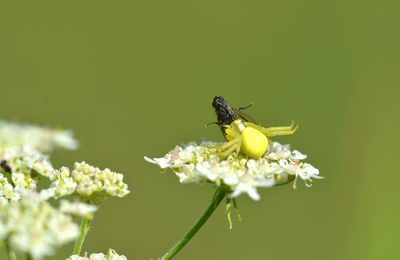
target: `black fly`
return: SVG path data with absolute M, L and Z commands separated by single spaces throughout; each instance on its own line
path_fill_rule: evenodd
M 235 120 L 239 118 L 239 116 L 237 112 L 228 104 L 222 96 L 215 96 L 213 100 L 212 105 L 215 110 L 215 112 L 217 116 L 217 122 L 220 126 L 223 125 L 229 125 Z
M 217 122 L 216 122 L 219 126 L 225 137 L 225 131 L 228 126 L 234 121 L 238 119 L 240 119 L 244 121 L 245 122 L 251 122 L 255 123 L 255 122 L 251 117 L 241 111 L 252 106 L 253 104 L 249 105 L 249 106 L 237 109 L 233 107 L 230 106 L 222 96 L 215 96 L 212 103 L 212 106 L 215 110 L 215 112 L 217 116 Z
M 2 169 L 6 172 L 11 174 L 12 170 L 7 161 L 6 160 L 2 160 L 1 159 L 0 164 L 1 169 Z

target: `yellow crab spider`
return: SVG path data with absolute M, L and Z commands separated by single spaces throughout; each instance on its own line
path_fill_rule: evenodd
M 231 107 L 222 96 L 216 96 L 213 101 L 212 104 L 215 110 L 217 117 L 217 122 L 227 142 L 221 146 L 217 147 L 219 156 L 221 157 L 225 157 L 234 152 L 241 152 L 251 158 L 259 159 L 267 152 L 270 142 L 268 138 L 276 136 L 293 134 L 297 129 L 299 125 L 295 125 L 293 121 L 290 126 L 271 127 L 265 128 L 252 122 L 253 120 L 248 116 L 241 112 L 244 108 L 236 109 Z
M 269 145 L 269 139 L 270 137 L 294 134 L 298 127 L 293 121 L 290 126 L 270 127 L 266 128 L 251 122 L 245 122 L 238 118 L 237 120 L 233 121 L 231 125 L 224 125 L 225 133 L 226 143 L 218 147 L 219 152 L 218 155 L 223 158 L 234 152 L 241 152 L 251 158 L 255 159 L 259 159 L 267 152 Z

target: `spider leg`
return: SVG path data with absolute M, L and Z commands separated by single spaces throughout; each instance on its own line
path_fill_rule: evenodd
M 292 120 L 290 125 L 288 126 L 283 126 L 273 127 L 269 127 L 266 129 L 275 130 L 291 130 L 296 127 L 298 127 L 298 126 L 294 124 L 296 123 Z
M 219 153 L 216 154 L 222 158 L 225 158 L 229 156 L 229 155 L 235 151 L 239 151 L 240 149 L 241 143 L 241 139 L 239 138 L 237 138 L 225 144 L 220 148 L 222 148 Z
M 236 144 L 236 139 L 235 139 L 231 141 L 229 141 L 223 144 L 216 147 L 218 150 L 223 151 L 224 151 L 230 148 L 234 145 Z
M 263 131 L 263 129 L 274 130 L 292 130 L 295 126 L 295 124 L 293 120 L 292 119 L 290 126 L 285 126 L 273 127 L 265 128 L 259 125 L 255 124 L 251 122 L 246 122 L 245 125 L 251 127 L 255 128 L 261 131 Z
M 256 124 L 248 122 L 246 122 L 246 126 L 254 128 L 260 131 L 266 135 L 268 137 L 279 136 L 286 135 L 290 135 L 294 134 L 297 129 L 298 129 L 299 125 L 295 125 L 293 121 L 292 120 L 292 124 L 289 126 L 271 127 L 265 128 Z
M 227 157 L 234 152 L 239 152 L 241 147 L 241 144 L 242 140 L 240 131 L 234 127 L 232 127 L 229 125 L 227 125 L 225 131 L 225 138 L 227 142 L 221 145 L 216 147 L 217 151 L 217 155 L 221 157 L 221 158 L 225 158 Z
M 278 136 L 287 135 L 291 135 L 295 133 L 299 126 L 297 125 L 292 128 L 293 129 L 287 130 L 276 130 L 272 128 L 267 128 L 265 132 L 265 136 L 266 135 L 269 137 Z
M 234 131 L 231 136 L 230 134 L 229 136 L 230 138 L 231 139 L 226 142 L 220 145 L 213 147 L 219 151 L 224 151 L 228 149 L 232 146 L 236 144 L 238 137 L 240 140 L 240 133 L 238 136 Z

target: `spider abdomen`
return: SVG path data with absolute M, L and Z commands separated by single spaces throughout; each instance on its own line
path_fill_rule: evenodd
M 266 152 L 268 148 L 268 139 L 263 133 L 256 129 L 251 127 L 245 127 L 241 132 L 241 152 L 252 158 L 257 159 L 261 158 Z

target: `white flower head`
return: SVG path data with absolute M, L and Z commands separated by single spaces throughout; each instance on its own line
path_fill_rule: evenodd
M 81 256 L 73 255 L 66 259 L 67 260 L 127 260 L 127 258 L 126 256 L 117 254 L 114 249 L 109 249 L 107 253 L 108 254 L 100 253 L 93 253 L 88 256 L 87 252 L 85 255 L 86 256 Z
M 307 163 L 298 163 L 291 161 L 285 160 L 281 160 L 279 163 L 284 170 L 290 175 L 294 175 L 295 176 L 295 180 L 293 184 L 293 188 L 296 188 L 296 182 L 299 177 L 304 181 L 307 187 L 311 187 L 312 185 L 312 179 L 320 179 L 324 177 L 319 176 L 319 170 L 311 165 Z
M 110 196 L 123 197 L 130 193 L 128 189 L 128 185 L 123 182 L 123 175 L 119 173 L 113 172 L 107 168 L 108 169 L 101 170 L 88 164 L 84 162 L 79 163 L 75 163 L 74 168 L 71 173 L 71 178 L 72 176 L 74 182 L 77 184 L 76 191 L 79 195 L 88 197 L 97 192 L 104 192 Z
M 18 201 L 24 194 L 33 192 L 38 193 L 41 200 L 58 199 L 65 196 L 72 195 L 78 195 L 82 197 L 88 198 L 93 195 L 123 197 L 129 194 L 128 185 L 123 181 L 124 177 L 121 173 L 117 173 L 108 169 L 101 170 L 84 162 L 79 163 L 75 163 L 74 167 L 72 171 L 66 167 L 62 167 L 56 170 L 49 168 L 44 172 L 39 173 L 29 166 L 24 159 L 19 158 L 9 162 L 13 169 L 8 178 L 0 172 L 0 197 L 10 201 Z M 39 174 L 50 180 L 50 186 L 46 188 L 41 187 L 38 191 L 38 179 L 31 176 Z
M 65 167 L 62 167 L 58 170 L 53 171 L 50 177 L 51 183 L 50 189 L 54 191 L 54 197 L 57 198 L 69 195 L 74 193 L 78 184 L 75 182 L 71 175 L 69 168 Z
M 41 259 L 45 256 L 53 254 L 58 247 L 75 239 L 79 233 L 79 228 L 69 215 L 62 213 L 53 207 L 46 201 L 41 201 L 39 197 L 32 193 L 31 196 L 25 196 L 17 202 L 11 202 L 6 205 L 0 206 L 0 222 L 3 227 L 2 236 L 9 240 L 11 248 L 16 252 L 25 254 L 29 254 L 35 259 Z
M 33 191 L 37 191 L 39 179 L 38 176 L 41 175 L 44 177 L 49 178 L 54 170 L 47 157 L 38 153 L 34 153 L 27 155 L 19 153 L 13 154 L 17 157 L 8 157 L 8 160 L 2 160 L 3 165 L 2 169 L 3 173 L 0 173 L 0 196 L 10 201 L 16 201 L 20 199 L 23 194 L 32 192 Z
M 274 142 L 271 151 L 259 159 L 251 159 L 241 154 L 233 153 L 226 158 L 222 159 L 216 154 L 216 147 L 221 144 L 215 143 L 210 143 L 197 145 L 192 143 L 186 146 L 178 146 L 161 158 L 152 158 L 145 157 L 145 161 L 158 165 L 162 170 L 171 169 L 178 177 L 181 183 L 213 183 L 218 186 L 225 185 L 231 190 L 230 197 L 234 198 L 243 193 L 247 193 L 252 199 L 257 200 L 261 199 L 256 189 L 259 187 L 271 187 L 293 180 L 288 176 L 300 176 L 305 182 L 308 187 L 311 178 L 315 178 L 317 169 L 308 164 L 301 163 L 307 156 L 297 151 L 291 151 L 289 145 L 284 145 Z M 294 166 L 300 167 L 303 171 L 295 171 Z M 292 166 L 285 165 L 285 161 Z
M 78 201 L 73 201 L 73 202 L 66 200 L 61 200 L 60 203 L 60 211 L 68 214 L 83 217 L 88 219 L 92 219 L 93 218 L 93 214 L 97 211 L 97 207 L 94 205 L 88 204 Z
M 26 124 L 19 124 L 0 120 L 0 145 L 1 149 L 7 149 L 9 148 L 20 149 L 24 146 L 30 147 L 28 149 L 46 153 L 50 152 L 56 148 L 75 149 L 78 147 L 78 142 L 73 137 L 72 133 L 67 130 L 62 130 L 49 128 Z

